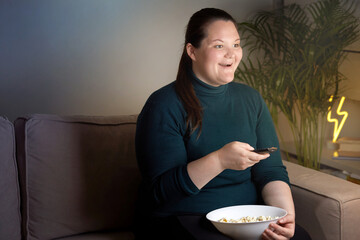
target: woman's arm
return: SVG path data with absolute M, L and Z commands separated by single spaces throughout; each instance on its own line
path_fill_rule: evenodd
M 279 207 L 285 209 L 288 213 L 289 214 L 295 214 L 293 200 L 290 188 L 288 184 L 282 181 L 272 181 L 265 185 L 265 186 L 262 191 L 262 196 L 265 203 L 269 205 Z
M 264 202 L 268 205 L 279 207 L 285 209 L 288 213 L 288 215 L 277 222 L 277 224 L 270 224 L 269 228 L 265 231 L 263 235 L 263 239 L 287 239 L 291 238 L 294 234 L 295 226 L 295 210 L 292 196 L 290 188 L 288 184 L 282 181 L 274 181 L 267 183 L 264 187 L 262 191 L 262 195 Z
M 252 152 L 253 148 L 249 144 L 235 141 L 231 142 L 220 149 L 209 154 L 197 160 L 191 162 L 187 165 L 187 169 L 189 176 L 198 189 L 200 189 L 204 186 L 211 180 L 219 174 L 225 169 L 242 170 L 246 169 L 252 166 L 260 161 L 269 157 L 269 154 L 259 154 Z
M 145 181 L 147 190 L 151 193 L 155 204 L 160 205 L 172 201 L 176 201 L 182 198 L 198 193 L 200 189 L 225 169 L 243 170 L 257 163 L 261 160 L 266 158 L 270 155 L 264 154 L 259 154 L 252 152 L 253 148 L 248 144 L 235 141 L 225 145 L 220 149 L 212 152 L 205 156 L 193 161 L 189 162 L 186 147 L 184 141 L 185 123 L 180 106 L 180 102 L 172 103 L 171 99 L 165 98 L 165 100 L 162 92 L 153 94 L 148 100 L 138 118 L 136 134 L 136 153 L 140 170 Z

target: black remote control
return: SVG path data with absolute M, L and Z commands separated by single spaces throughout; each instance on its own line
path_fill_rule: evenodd
M 276 151 L 277 151 L 277 147 L 271 147 L 269 148 L 257 149 L 253 150 L 253 152 L 260 153 L 272 153 Z

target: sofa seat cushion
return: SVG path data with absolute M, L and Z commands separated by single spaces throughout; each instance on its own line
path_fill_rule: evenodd
M 136 116 L 101 117 L 63 117 L 51 115 L 32 115 L 28 117 L 17 119 L 15 123 L 17 137 L 19 169 L 21 177 L 21 188 L 23 196 L 23 229 L 28 239 L 52 239 L 75 235 L 83 233 L 114 229 L 129 230 L 131 226 L 135 201 L 140 175 L 137 168 L 134 145 L 134 140 L 136 124 Z
M 0 117 L 0 239 L 21 240 L 20 225 L 20 202 L 19 191 L 15 153 L 15 137 L 13 124 L 3 117 Z

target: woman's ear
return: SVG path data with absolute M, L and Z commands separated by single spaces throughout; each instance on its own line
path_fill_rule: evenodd
M 187 43 L 186 46 L 186 50 L 189 57 L 194 61 L 196 61 L 195 48 L 191 43 Z

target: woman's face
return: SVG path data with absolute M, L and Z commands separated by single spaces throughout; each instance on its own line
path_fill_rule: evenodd
M 218 86 L 229 83 L 234 79 L 234 75 L 236 68 L 237 68 L 242 57 L 242 49 L 240 46 L 240 38 L 237 30 L 233 22 L 229 21 L 218 20 L 208 25 L 206 32 L 207 36 L 203 39 L 199 48 L 196 48 L 189 43 L 186 46 L 188 54 L 192 60 L 192 67 L 195 74 L 199 79 L 208 84 L 214 86 Z

